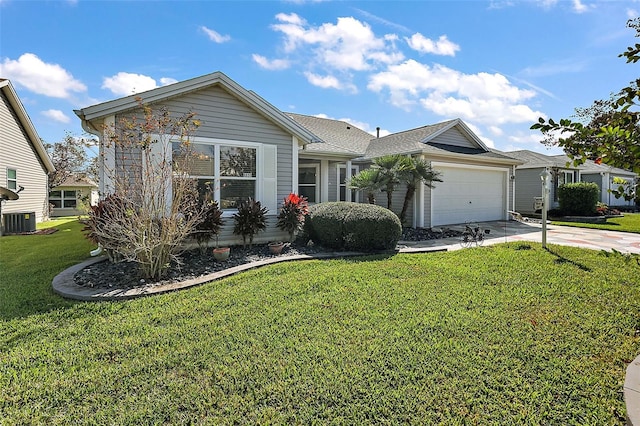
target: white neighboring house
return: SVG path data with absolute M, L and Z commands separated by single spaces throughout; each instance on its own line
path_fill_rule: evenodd
M 23 105 L 9 80 L 0 78 L 0 186 L 7 188 L 15 192 L 19 192 L 19 199 L 14 201 L 2 201 L 3 224 L 5 215 L 16 213 L 35 213 L 36 223 L 48 219 L 48 173 L 54 171 L 54 167 Z
M 49 193 L 49 202 L 52 207 L 51 212 L 51 217 L 72 216 L 86 214 L 89 206 L 95 206 L 98 202 L 99 197 L 97 184 L 92 181 L 85 176 L 72 176 L 67 179 L 56 187 L 51 189 Z

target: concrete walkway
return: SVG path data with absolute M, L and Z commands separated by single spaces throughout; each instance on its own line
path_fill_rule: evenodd
M 609 231 L 563 226 L 547 225 L 547 243 L 552 244 L 572 246 L 596 250 L 615 250 L 626 253 L 640 253 L 640 234 Z M 514 221 L 496 221 L 494 222 L 486 222 L 477 224 L 482 228 L 491 230 L 489 234 L 485 236 L 485 241 L 483 245 L 495 244 L 509 242 L 525 241 L 542 242 L 542 223 L 526 223 Z M 451 238 L 413 242 L 401 241 L 398 245 L 402 252 L 413 252 L 428 248 L 437 248 L 451 250 L 457 250 L 462 248 L 459 237 Z M 455 225 L 448 228 L 460 231 L 464 230 L 464 225 Z

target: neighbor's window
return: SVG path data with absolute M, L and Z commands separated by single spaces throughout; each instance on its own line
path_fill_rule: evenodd
M 77 204 L 77 195 L 78 195 L 76 190 L 55 190 L 49 192 L 49 202 L 56 208 L 76 208 Z
M 17 190 L 18 187 L 17 182 L 17 170 L 15 169 L 7 169 L 7 188 L 11 190 Z
M 186 171 L 190 177 L 198 178 L 198 190 L 201 197 L 206 197 L 218 201 L 221 209 L 236 209 L 240 202 L 249 198 L 256 198 L 257 160 L 257 148 L 253 147 L 234 146 L 225 144 L 209 144 L 191 143 L 188 153 L 182 150 L 179 142 L 173 142 L 173 161 L 176 166 Z

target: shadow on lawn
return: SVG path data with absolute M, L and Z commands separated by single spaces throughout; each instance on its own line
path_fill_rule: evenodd
M 555 263 L 560 264 L 562 264 L 567 263 L 575 266 L 579 269 L 583 271 L 590 272 L 592 271 L 592 269 L 576 261 L 567 258 L 559 254 L 548 248 L 545 250 L 556 257 Z

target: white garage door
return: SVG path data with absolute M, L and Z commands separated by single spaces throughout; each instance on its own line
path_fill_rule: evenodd
M 432 209 L 432 217 L 431 226 L 499 220 L 504 219 L 506 207 L 506 178 L 507 174 L 505 170 L 468 168 L 441 166 L 435 166 L 434 169 L 441 173 L 442 182 L 435 182 L 435 187 L 432 191 L 431 205 Z

